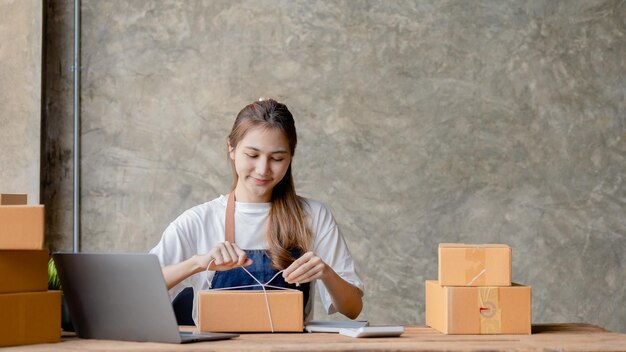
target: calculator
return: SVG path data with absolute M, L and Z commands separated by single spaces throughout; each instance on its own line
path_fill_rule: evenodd
M 358 338 L 365 337 L 396 337 L 402 335 L 404 332 L 404 326 L 366 326 L 354 329 L 340 329 L 339 334 L 346 336 Z

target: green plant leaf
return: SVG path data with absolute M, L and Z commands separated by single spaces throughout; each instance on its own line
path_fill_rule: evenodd
M 57 273 L 56 267 L 53 260 L 52 256 L 49 260 L 48 265 L 48 289 L 51 290 L 61 290 L 61 283 Z

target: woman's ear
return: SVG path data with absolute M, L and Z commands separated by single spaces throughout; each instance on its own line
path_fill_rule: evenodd
M 236 159 L 235 158 L 235 148 L 231 145 L 230 140 L 229 138 L 227 141 L 228 152 L 231 159 L 232 160 Z

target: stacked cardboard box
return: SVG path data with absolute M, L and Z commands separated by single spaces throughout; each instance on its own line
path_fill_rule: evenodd
M 471 245 L 467 244 L 439 244 L 439 280 L 426 280 L 425 286 L 426 308 L 426 324 L 446 334 L 531 334 L 531 287 L 511 283 L 511 249 L 508 245 L 494 244 Z
M 44 231 L 44 206 L 27 206 L 26 195 L 12 195 L 0 194 L 0 347 L 5 346 L 55 342 L 59 342 L 61 333 L 61 296 L 60 291 L 47 291 L 47 273 L 48 251 L 43 249 Z

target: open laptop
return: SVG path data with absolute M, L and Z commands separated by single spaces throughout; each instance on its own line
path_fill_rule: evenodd
M 177 323 L 157 256 L 150 254 L 97 253 L 55 253 L 53 256 L 75 331 L 80 338 L 175 343 L 185 343 L 201 341 L 229 339 L 240 335 L 225 333 L 195 333 L 179 331 Z

